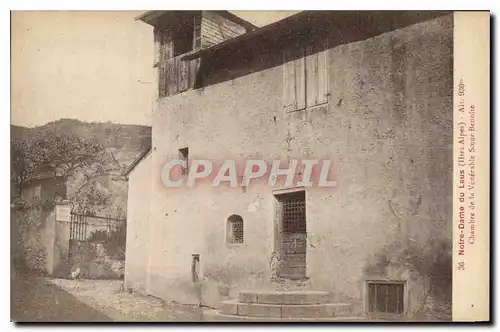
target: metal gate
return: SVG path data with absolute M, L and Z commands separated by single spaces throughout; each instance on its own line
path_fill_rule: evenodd
M 119 227 L 121 223 L 125 223 L 127 221 L 125 219 L 115 218 L 108 216 L 98 216 L 92 215 L 71 213 L 70 230 L 70 241 L 87 241 L 96 231 L 100 231 L 104 234 L 110 234 Z
M 81 277 L 100 277 L 112 275 L 116 277 L 120 275 L 120 271 L 112 268 L 105 262 L 110 259 L 116 262 L 125 260 L 125 234 L 126 220 L 109 216 L 99 216 L 87 214 L 80 214 L 72 213 L 69 225 L 69 239 L 68 262 L 69 271 L 72 278 Z M 89 263 L 100 267 L 91 269 Z

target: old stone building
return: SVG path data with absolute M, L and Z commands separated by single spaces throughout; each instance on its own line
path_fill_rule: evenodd
M 413 315 L 446 313 L 451 304 L 452 133 L 453 15 L 445 12 L 302 12 L 264 27 L 257 28 L 227 12 L 194 11 L 190 12 L 148 12 L 138 18 L 153 27 L 157 56 L 154 65 L 158 71 L 158 99 L 153 114 L 152 151 L 130 172 L 125 285 L 165 299 L 220 308 L 223 312 L 248 316 L 273 316 L 273 301 L 247 306 L 244 297 L 274 291 L 294 291 L 294 295 L 315 291 L 327 292 L 329 299 L 300 302 L 309 305 L 345 303 L 350 305 L 349 315 Z M 333 188 L 285 186 L 280 182 L 273 187 L 263 182 L 252 182 L 246 187 L 213 186 L 208 182 L 200 182 L 194 187 L 167 188 L 162 181 L 162 169 L 167 162 L 179 158 L 187 160 L 206 159 L 218 163 L 254 159 L 287 161 L 306 158 L 332 161 L 330 175 L 338 184 Z M 285 317 L 286 303 L 278 302 L 278 316 Z M 315 311 L 311 317 L 325 316 Z
M 27 202 L 31 202 L 39 200 L 55 200 L 57 196 L 62 199 L 66 198 L 67 192 L 67 184 L 63 177 L 59 176 L 54 177 L 52 174 L 43 174 L 24 184 L 20 190 L 19 190 L 13 186 L 16 191 L 16 194 L 23 200 Z

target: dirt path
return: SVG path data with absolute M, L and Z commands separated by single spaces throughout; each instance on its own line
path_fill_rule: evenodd
M 11 278 L 11 320 L 18 323 L 27 322 L 102 322 L 111 321 L 112 319 L 98 310 L 82 302 L 74 296 L 42 278 L 30 275 L 13 274 Z
M 122 280 L 77 280 L 55 279 L 46 279 L 46 281 L 58 287 L 72 295 L 84 304 L 101 312 L 115 321 L 120 321 L 163 322 L 168 321 L 183 322 L 202 321 L 202 311 L 199 307 L 193 306 L 182 305 L 174 303 L 166 303 L 159 299 L 150 296 L 146 296 L 136 293 L 131 293 L 121 290 Z

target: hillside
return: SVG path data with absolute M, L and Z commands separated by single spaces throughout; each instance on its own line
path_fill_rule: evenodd
M 141 152 L 150 147 L 151 143 L 151 128 L 146 126 L 117 124 L 109 122 L 105 123 L 100 123 L 94 122 L 90 123 L 72 119 L 61 119 L 41 126 L 30 128 L 11 125 L 11 136 L 18 138 L 46 137 L 56 133 L 61 134 L 75 134 L 82 138 L 89 139 L 96 139 L 107 149 L 115 154 L 115 158 L 126 168 Z
M 76 135 L 84 139 L 94 139 L 101 143 L 108 151 L 112 153 L 124 170 L 145 150 L 149 149 L 151 145 L 151 128 L 146 126 L 134 125 L 125 125 L 108 122 L 104 123 L 89 123 L 73 119 L 61 119 L 41 126 L 30 128 L 11 125 L 11 136 L 20 139 L 36 139 L 36 137 L 49 137 L 53 135 L 70 134 Z M 127 191 L 127 182 L 123 180 L 114 181 L 104 178 L 99 180 L 99 187 L 111 195 L 111 203 L 97 214 L 101 214 L 121 215 L 126 211 Z M 83 176 L 77 175 L 68 181 L 68 194 L 71 195 L 83 182 Z

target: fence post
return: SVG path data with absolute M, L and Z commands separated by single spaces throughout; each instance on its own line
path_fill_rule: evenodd
M 71 222 L 72 221 L 71 210 L 69 201 L 63 201 L 56 204 L 55 211 L 54 245 L 52 252 L 52 275 L 58 277 L 69 277 L 69 264 L 68 264 L 70 245 L 70 238 L 72 229 Z

